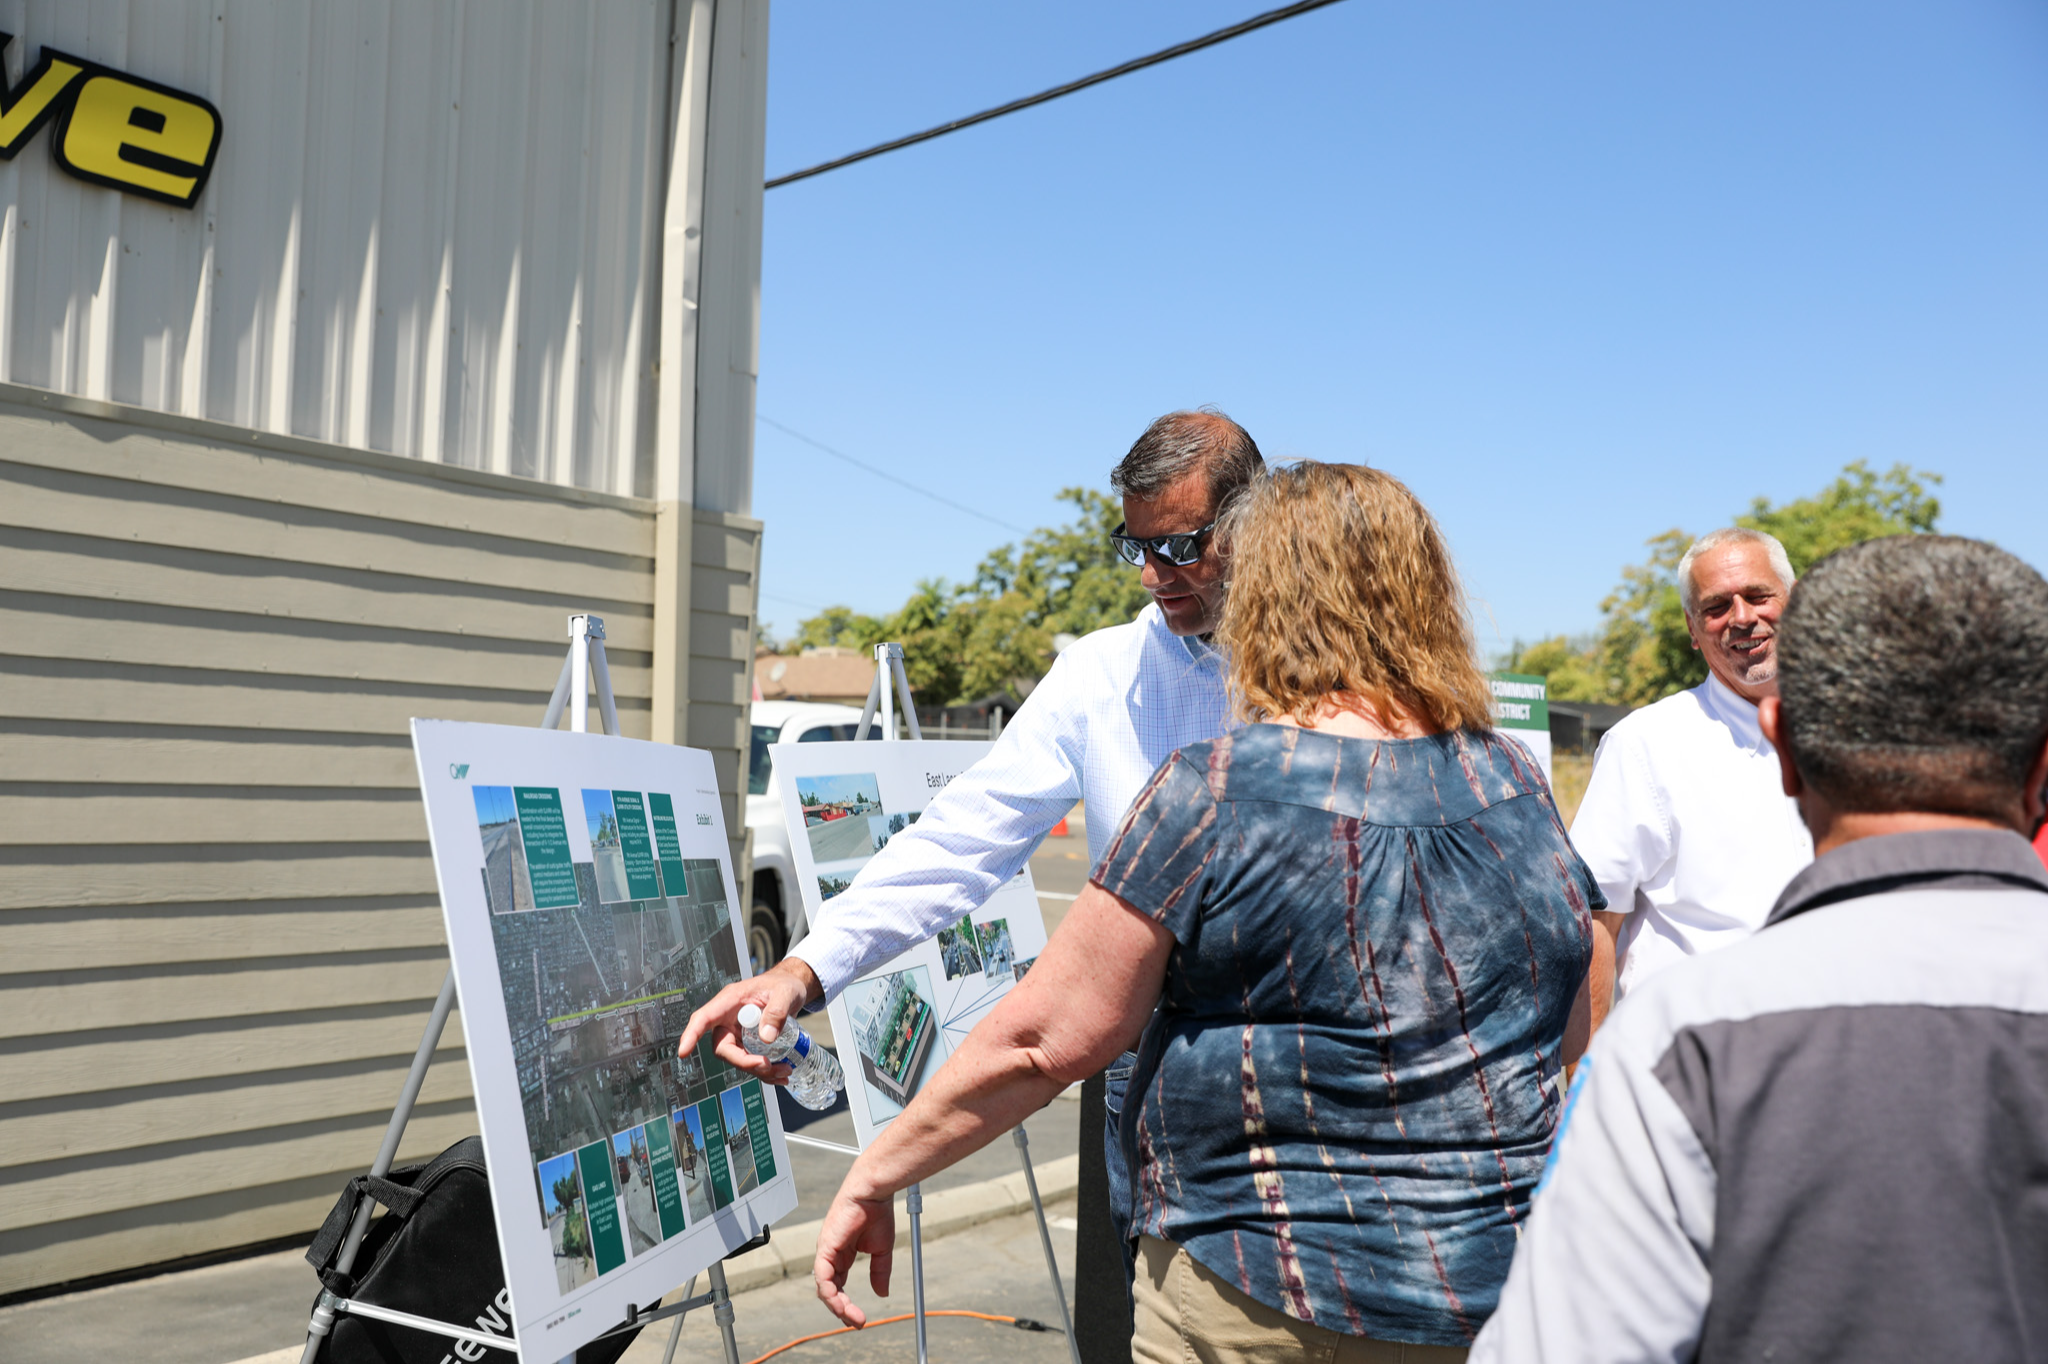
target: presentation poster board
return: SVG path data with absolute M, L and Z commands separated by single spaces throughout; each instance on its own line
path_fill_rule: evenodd
M 677 1040 L 692 1010 L 747 972 L 736 890 L 711 756 L 701 751 L 597 735 L 415 719 L 414 739 L 517 1337 L 525 1359 L 557 1360 L 686 1281 L 796 1207 L 796 1192 L 776 1104 L 705 1045 L 687 1060 L 676 1057 Z
M 1552 781 L 1552 751 L 1547 698 L 1547 680 L 1541 675 L 1523 675 L 1503 672 L 1489 675 L 1495 724 L 1506 735 L 1522 744 L 1536 760 L 1547 782 Z
M 1046 944 L 1046 933 L 1028 866 L 1000 887 L 970 916 L 850 984 L 828 1008 L 859 1146 L 865 1148 L 899 1113 L 973 1029 L 1026 973 Z M 857 883 L 862 871 L 890 840 L 913 826 L 931 799 L 991 748 L 986 741 L 870 741 L 770 745 L 805 909 L 812 926 L 829 923 L 834 899 Z

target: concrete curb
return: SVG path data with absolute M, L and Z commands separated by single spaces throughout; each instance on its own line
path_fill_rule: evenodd
M 922 1225 L 927 1242 L 996 1219 L 1031 1209 L 1029 1189 L 1021 1170 L 1013 1175 L 925 1194 Z M 729 1290 L 736 1294 L 791 1278 L 809 1277 L 815 1260 L 821 1219 L 776 1229 L 770 1244 L 725 1263 Z M 1077 1193 L 1079 1159 L 1076 1155 L 1033 1164 L 1042 1200 L 1049 1202 Z M 897 1230 L 899 1239 L 908 1239 L 909 1218 L 898 1201 Z

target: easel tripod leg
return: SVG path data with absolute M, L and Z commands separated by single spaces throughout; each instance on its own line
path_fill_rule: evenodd
M 722 1337 L 726 1361 L 736 1365 L 740 1358 L 734 1329 L 735 1313 L 729 1294 L 723 1262 L 714 1262 L 708 1272 L 714 1300 L 713 1306 L 714 1318 Z
M 1021 1125 L 1013 1131 L 1013 1138 L 1019 1152 L 1029 1192 L 1036 1216 L 1043 1250 L 1052 1287 L 1072 1360 L 1080 1365 L 1081 1357 L 1072 1323 L 1043 1205 L 1036 1182 L 1025 1128 Z
M 906 1209 L 909 1219 L 912 1256 L 913 1301 L 916 1353 L 917 1365 L 927 1365 L 928 1359 L 925 1287 L 922 1256 L 921 1227 L 922 1204 L 921 1184 L 914 1183 L 906 1190 Z
M 393 1164 L 404 1132 L 457 996 L 452 965 L 444 978 L 421 1041 L 369 1174 L 375 1178 L 387 1175 Z M 366 1195 L 360 1202 L 333 1267 L 338 1274 L 349 1275 L 374 1212 L 375 1202 Z M 321 1341 L 331 1328 L 334 1314 L 328 1300 L 334 1296 L 325 1292 L 310 1324 L 302 1362 L 314 1361 Z

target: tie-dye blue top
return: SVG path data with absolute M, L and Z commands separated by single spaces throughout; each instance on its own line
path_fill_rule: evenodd
M 1606 903 L 1562 829 L 1543 778 L 1521 747 L 1494 734 L 1455 732 L 1406 742 L 1350 739 L 1263 723 L 1179 751 L 1162 765 L 1130 811 L 1092 879 L 1157 921 L 1175 937 L 1159 1012 L 1145 1033 L 1120 1129 L 1134 1178 L 1131 1230 L 1171 1240 L 1256 1300 L 1333 1331 L 1415 1343 L 1465 1345 L 1493 1310 L 1559 1114 L 1561 1039 L 1590 959 L 1590 911 Z

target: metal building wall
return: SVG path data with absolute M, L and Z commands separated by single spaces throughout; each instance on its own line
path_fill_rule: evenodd
M 190 211 L 80 185 L 53 165 L 45 132 L 0 173 L 0 380 L 257 429 L 619 494 L 652 493 L 657 288 L 669 139 L 671 32 L 689 18 L 666 0 L 566 5 L 534 0 L 89 0 L 0 0 L 0 29 L 16 35 L 5 65 L 11 81 L 44 44 L 210 98 L 224 113 L 221 158 L 205 198 Z
M 575 6 L 515 0 L 0 0 L 10 85 L 45 44 L 211 99 L 224 117 L 221 156 L 199 204 L 184 211 L 81 183 L 52 165 L 45 131 L 0 169 L 0 1021 L 0 1295 L 307 1230 L 370 1154 L 444 966 L 442 935 L 405 729 L 414 714 L 534 724 L 560 662 L 569 610 L 604 613 L 626 732 L 711 750 L 736 837 L 761 533 L 749 510 L 767 0 L 614 0 Z M 458 1031 L 452 1030 L 404 1150 L 424 1155 L 473 1127 Z

